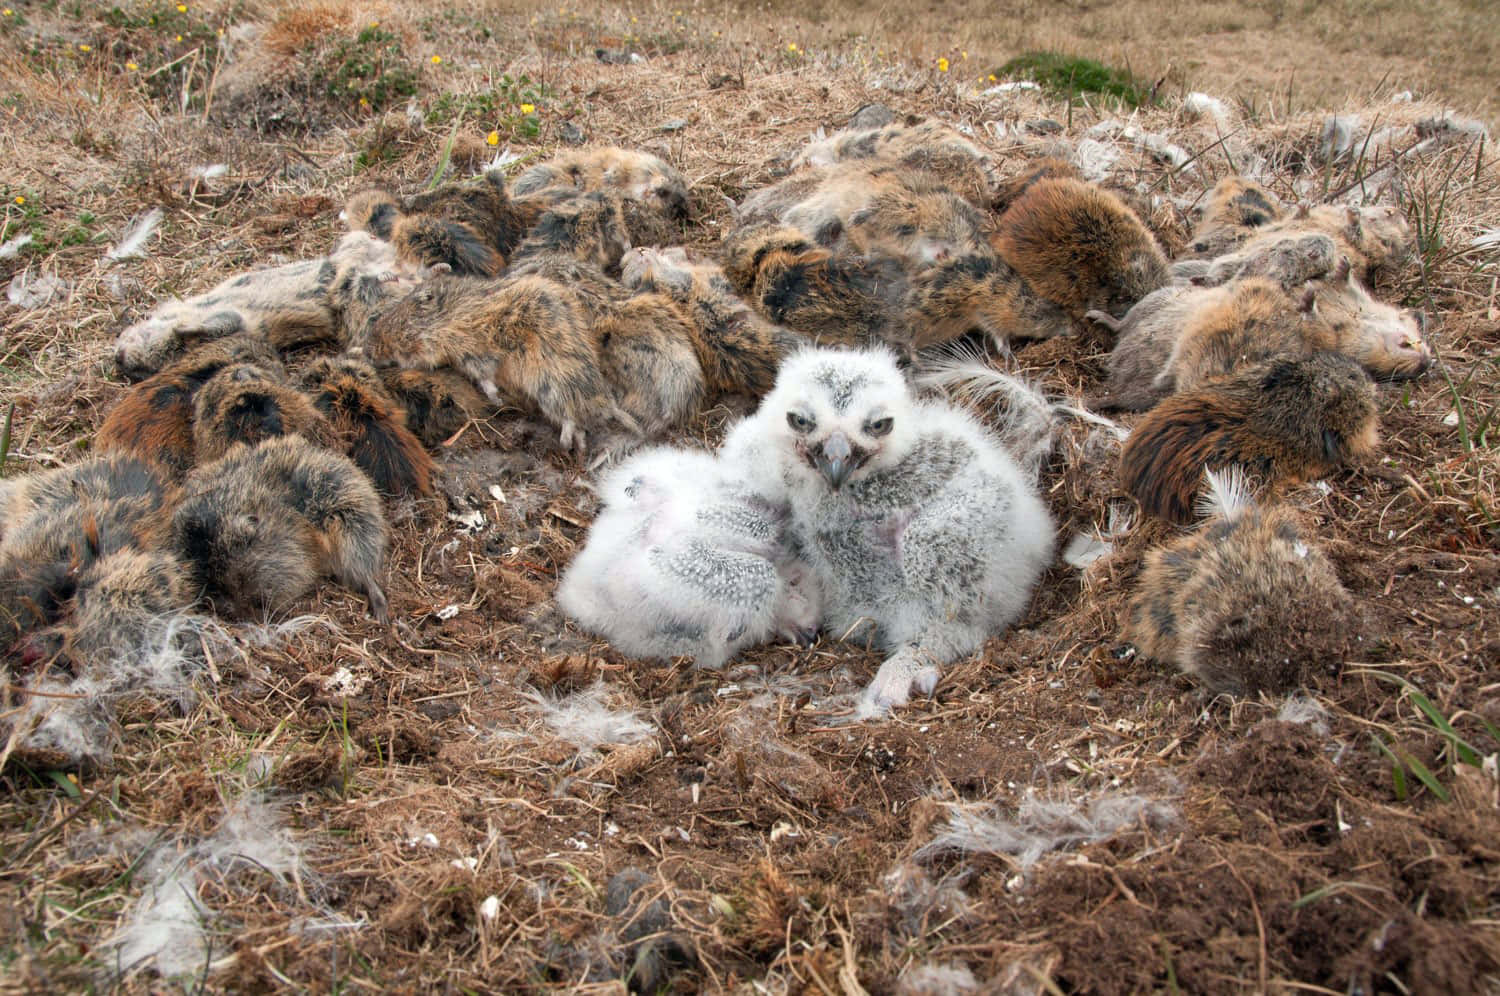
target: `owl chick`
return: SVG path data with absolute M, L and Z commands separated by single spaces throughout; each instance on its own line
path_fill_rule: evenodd
M 763 494 L 789 503 L 793 540 L 824 596 L 823 629 L 837 635 L 865 632 L 889 655 L 865 693 L 865 707 L 881 710 L 907 702 L 913 685 L 926 694 L 935 686 L 941 666 L 979 649 L 988 637 L 1021 616 L 1039 576 L 1051 559 L 1054 530 L 1046 509 L 1015 463 L 974 419 L 945 403 L 915 400 L 889 351 L 819 348 L 798 353 L 783 364 L 775 386 L 755 414 L 733 429 L 720 455 L 730 466 L 757 469 L 772 479 L 754 482 Z
M 787 511 L 752 492 L 741 477 L 707 451 L 660 447 L 638 453 L 609 473 L 600 489 L 604 504 L 591 527 L 585 546 L 572 562 L 558 589 L 558 607 L 586 629 L 601 635 L 627 654 L 650 658 L 692 657 L 698 667 L 717 669 L 741 649 L 778 636 L 809 643 L 819 629 L 819 599 L 807 568 L 788 554 L 783 539 Z

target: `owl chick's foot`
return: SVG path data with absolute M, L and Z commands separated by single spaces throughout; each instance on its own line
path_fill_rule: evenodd
M 923 695 L 929 694 L 934 690 L 940 675 L 940 668 L 928 663 L 915 647 L 905 647 L 890 657 L 882 664 L 877 674 L 865 691 L 863 697 L 866 704 L 881 711 L 906 704 L 914 687 Z

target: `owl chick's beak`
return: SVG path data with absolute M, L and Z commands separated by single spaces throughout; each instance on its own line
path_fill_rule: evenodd
M 842 431 L 836 431 L 823 441 L 814 459 L 814 465 L 826 478 L 833 489 L 838 490 L 857 465 L 851 441 Z

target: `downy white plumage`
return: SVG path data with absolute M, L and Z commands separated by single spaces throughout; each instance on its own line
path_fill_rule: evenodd
M 824 597 L 823 629 L 834 635 L 872 635 L 889 656 L 866 691 L 865 705 L 876 711 L 906 702 L 914 685 L 925 694 L 935 686 L 941 666 L 979 649 L 987 638 L 1021 616 L 1039 576 L 1052 557 L 1053 525 L 1026 475 L 977 421 L 949 404 L 914 399 L 892 355 L 887 350 L 814 349 L 792 356 L 781 368 L 775 387 L 754 415 L 737 426 L 726 441 L 720 459 L 755 476 L 755 489 L 790 506 L 792 547 L 809 566 Z

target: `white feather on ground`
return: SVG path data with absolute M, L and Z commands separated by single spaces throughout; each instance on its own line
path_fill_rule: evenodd
M 69 283 L 55 273 L 41 272 L 34 276 L 29 269 L 14 275 L 7 288 L 7 300 L 13 305 L 26 310 L 34 309 L 42 306 L 68 291 Z
M 81 675 L 69 681 L 42 679 L 31 686 L 36 692 L 10 718 L 14 726 L 26 731 L 18 741 L 28 748 L 58 751 L 74 761 L 107 761 L 111 753 L 113 711 L 116 703 L 125 696 L 142 692 L 171 701 L 185 710 L 197 700 L 192 680 L 204 665 L 204 646 L 229 650 L 233 642 L 225 628 L 209 617 L 183 612 L 152 619 L 138 645 L 121 647 L 107 660 L 88 661 Z
M 211 879 L 227 880 L 235 874 L 268 875 L 283 885 L 294 885 L 301 893 L 306 873 L 300 846 L 285 825 L 280 809 L 255 793 L 242 798 L 227 810 L 214 835 L 194 842 L 178 841 L 154 850 L 142 862 L 147 884 L 109 942 L 121 971 L 149 965 L 165 978 L 200 973 L 215 961 L 212 937 L 215 915 L 199 898 L 200 885 Z M 227 942 L 217 950 L 228 953 Z
M 22 234 L 0 245 L 0 261 L 16 257 L 20 250 L 32 242 L 34 238 L 29 234 Z
M 633 743 L 645 738 L 653 732 L 653 727 L 630 710 L 613 709 L 609 703 L 610 689 L 602 680 L 589 687 L 558 700 L 535 691 L 523 692 L 524 696 L 534 702 L 545 725 L 559 738 L 573 744 L 582 753 L 590 752 L 602 745 Z
M 997 807 L 973 804 L 952 804 L 946 828 L 913 855 L 919 861 L 950 853 L 1003 856 L 1012 858 L 1021 869 L 1029 868 L 1049 852 L 1077 845 L 1101 841 L 1123 830 L 1142 825 L 1160 829 L 1177 820 L 1177 808 L 1169 802 L 1135 794 L 1111 793 L 1084 800 L 1047 800 L 1030 793 L 1013 817 L 1003 816 Z
M 243 624 L 228 628 L 212 617 L 184 611 L 152 618 L 135 645 L 119 645 L 108 658 L 86 660 L 80 674 L 69 680 L 41 676 L 31 683 L 24 703 L 5 717 L 11 730 L 21 729 L 15 743 L 29 749 L 58 752 L 76 762 L 106 763 L 112 755 L 115 705 L 127 696 L 144 693 L 172 703 L 185 712 L 197 702 L 198 690 L 195 684 L 208 661 L 243 656 L 245 649 L 261 649 L 281 645 L 289 636 L 313 626 L 337 628 L 323 617 L 303 616 L 272 625 Z
M 965 965 L 932 962 L 926 962 L 913 966 L 903 973 L 898 980 L 895 992 L 900 996 L 958 996 L 979 991 L 979 981 Z
M 1081 571 L 1114 552 L 1114 542 L 1128 535 L 1135 526 L 1135 513 L 1132 506 L 1123 502 L 1114 501 L 1109 504 L 1107 523 L 1102 531 L 1096 526 L 1089 530 L 1076 532 L 1062 551 L 1062 560 Z
M 154 208 L 144 214 L 133 219 L 125 234 L 118 245 L 105 254 L 108 261 L 119 261 L 146 255 L 146 244 L 165 217 L 161 208 Z
M 1330 714 L 1317 700 L 1300 694 L 1292 694 L 1285 700 L 1276 717 L 1278 721 L 1308 726 L 1314 732 L 1320 736 L 1326 736 L 1329 732 L 1328 720 Z
M 1235 521 L 1254 505 L 1250 483 L 1243 470 L 1236 465 L 1217 470 L 1205 470 L 1205 489 L 1195 503 L 1195 510 L 1201 518 L 1220 518 L 1226 521 Z
M 934 922 L 966 922 L 973 917 L 974 909 L 962 886 L 971 873 L 968 868 L 959 868 L 945 874 L 935 882 L 922 866 L 908 861 L 899 864 L 881 880 L 884 893 L 891 905 L 901 916 L 900 924 L 909 938 L 920 939 Z

